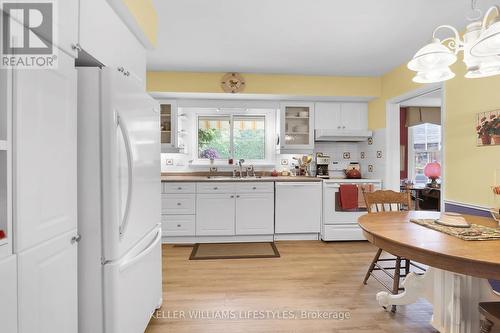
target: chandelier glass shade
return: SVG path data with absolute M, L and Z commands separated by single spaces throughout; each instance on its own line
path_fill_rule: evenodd
M 466 78 L 481 78 L 496 75 L 500 75 L 500 10 L 498 6 L 494 6 L 489 9 L 482 22 L 474 22 L 469 24 L 462 40 L 459 33 L 454 27 L 447 25 L 443 25 L 438 27 L 434 30 L 432 42 L 426 45 L 419 50 L 407 66 L 410 70 L 418 72 L 412 81 L 419 83 L 429 83 L 442 82 L 454 78 L 455 74 L 451 71 L 450 66 L 456 62 L 458 53 L 463 51 L 464 55 L 464 62 L 467 68 Z M 452 37 L 441 40 L 436 37 L 436 33 L 440 30 L 448 30 L 454 33 Z M 492 23 L 488 23 L 489 18 L 494 12 L 496 15 Z

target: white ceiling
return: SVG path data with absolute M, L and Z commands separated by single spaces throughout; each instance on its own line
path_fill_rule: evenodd
M 450 24 L 461 30 L 467 25 L 466 15 L 470 14 L 470 0 L 277 0 L 153 0 L 159 15 L 159 36 L 157 49 L 148 52 L 148 70 L 186 71 L 207 71 L 328 75 L 357 76 L 379 76 L 410 59 L 418 49 L 430 40 L 433 29 L 440 24 Z M 497 2 L 493 0 L 480 0 L 479 5 L 484 8 Z

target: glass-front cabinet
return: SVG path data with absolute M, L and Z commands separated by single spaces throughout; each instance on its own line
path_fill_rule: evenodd
M 291 153 L 308 153 L 314 149 L 314 103 L 298 102 L 284 102 L 280 104 L 280 141 L 279 145 L 281 153 L 285 153 L 288 151 Z
M 178 109 L 176 101 L 168 100 L 159 100 L 160 106 L 160 120 L 161 142 L 161 149 L 162 153 L 176 153 L 180 151 L 178 137 L 179 139 L 179 118 Z

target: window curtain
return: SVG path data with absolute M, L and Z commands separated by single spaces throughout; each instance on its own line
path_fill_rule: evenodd
M 437 125 L 441 125 L 441 109 L 438 107 L 407 107 L 406 127 L 410 127 L 426 123 L 436 124 Z

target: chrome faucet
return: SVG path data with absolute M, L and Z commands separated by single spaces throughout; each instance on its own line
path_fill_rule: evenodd
M 246 167 L 246 173 L 247 177 L 251 177 L 254 178 L 256 177 L 255 170 L 254 166 L 252 165 L 250 165 Z
M 240 178 L 243 178 L 243 164 L 245 161 L 244 159 L 240 159 L 238 162 L 239 170 Z

